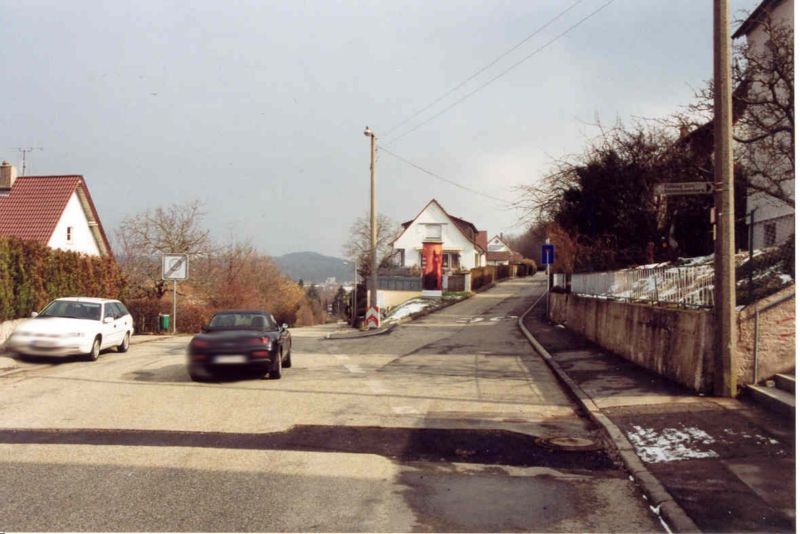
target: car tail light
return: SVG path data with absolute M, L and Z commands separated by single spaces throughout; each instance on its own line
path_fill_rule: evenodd
M 251 353 L 254 358 L 265 358 L 269 356 L 269 352 L 265 350 L 256 350 Z
M 196 349 L 199 348 L 206 348 L 209 346 L 209 342 L 205 340 L 201 339 L 193 339 L 191 342 L 191 347 Z
M 260 345 L 258 346 L 266 345 L 269 349 L 271 341 L 269 337 L 267 336 L 262 336 L 264 337 L 252 338 L 248 339 L 248 343 L 252 345 Z

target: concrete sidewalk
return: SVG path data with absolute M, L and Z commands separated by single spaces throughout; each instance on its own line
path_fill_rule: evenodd
M 520 322 L 530 335 L 532 343 L 590 415 L 606 432 L 610 443 L 656 509 L 674 531 L 755 532 L 795 532 L 795 440 L 794 421 L 734 399 L 702 397 L 604 350 L 565 328 L 544 320 L 544 299 Z

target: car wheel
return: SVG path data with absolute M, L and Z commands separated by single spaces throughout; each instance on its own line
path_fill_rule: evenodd
M 93 361 L 97 361 L 99 357 L 101 344 L 101 339 L 98 335 L 94 340 L 90 352 L 86 355 L 88 360 Z
M 282 377 L 283 355 L 280 353 L 276 359 L 276 363 L 274 368 L 269 372 L 269 378 L 275 380 L 279 379 Z
M 291 368 L 292 366 L 291 349 L 290 349 L 286 356 L 285 361 L 282 366 L 286 368 Z
M 205 366 L 199 365 L 189 365 L 189 375 L 192 381 L 199 382 L 208 382 L 213 379 L 213 375 Z
M 124 353 L 128 351 L 130 344 L 130 333 L 126 333 L 124 337 L 123 342 L 117 347 L 117 351 L 121 353 Z

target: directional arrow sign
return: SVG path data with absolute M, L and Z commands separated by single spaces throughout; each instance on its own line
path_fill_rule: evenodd
M 658 195 L 672 196 L 681 195 L 713 194 L 713 182 L 679 182 L 677 183 L 667 183 L 657 184 L 655 188 L 655 193 Z
M 164 254 L 162 257 L 162 279 L 167 280 L 184 280 L 188 278 L 188 256 L 185 254 Z
M 373 306 L 368 309 L 366 313 L 365 319 L 366 325 L 368 329 L 376 328 L 380 327 L 380 312 L 378 306 Z

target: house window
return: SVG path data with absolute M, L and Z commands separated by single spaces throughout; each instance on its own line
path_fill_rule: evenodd
M 425 224 L 425 240 L 442 240 L 442 224 Z
M 764 246 L 771 246 L 775 245 L 776 241 L 776 223 L 772 222 L 773 223 L 766 223 L 764 226 Z
M 73 238 L 73 227 L 69 226 L 68 225 L 66 232 L 66 238 L 67 242 L 72 242 Z
M 399 265 L 402 267 L 406 266 L 405 265 L 405 249 L 400 249 L 399 254 Z

